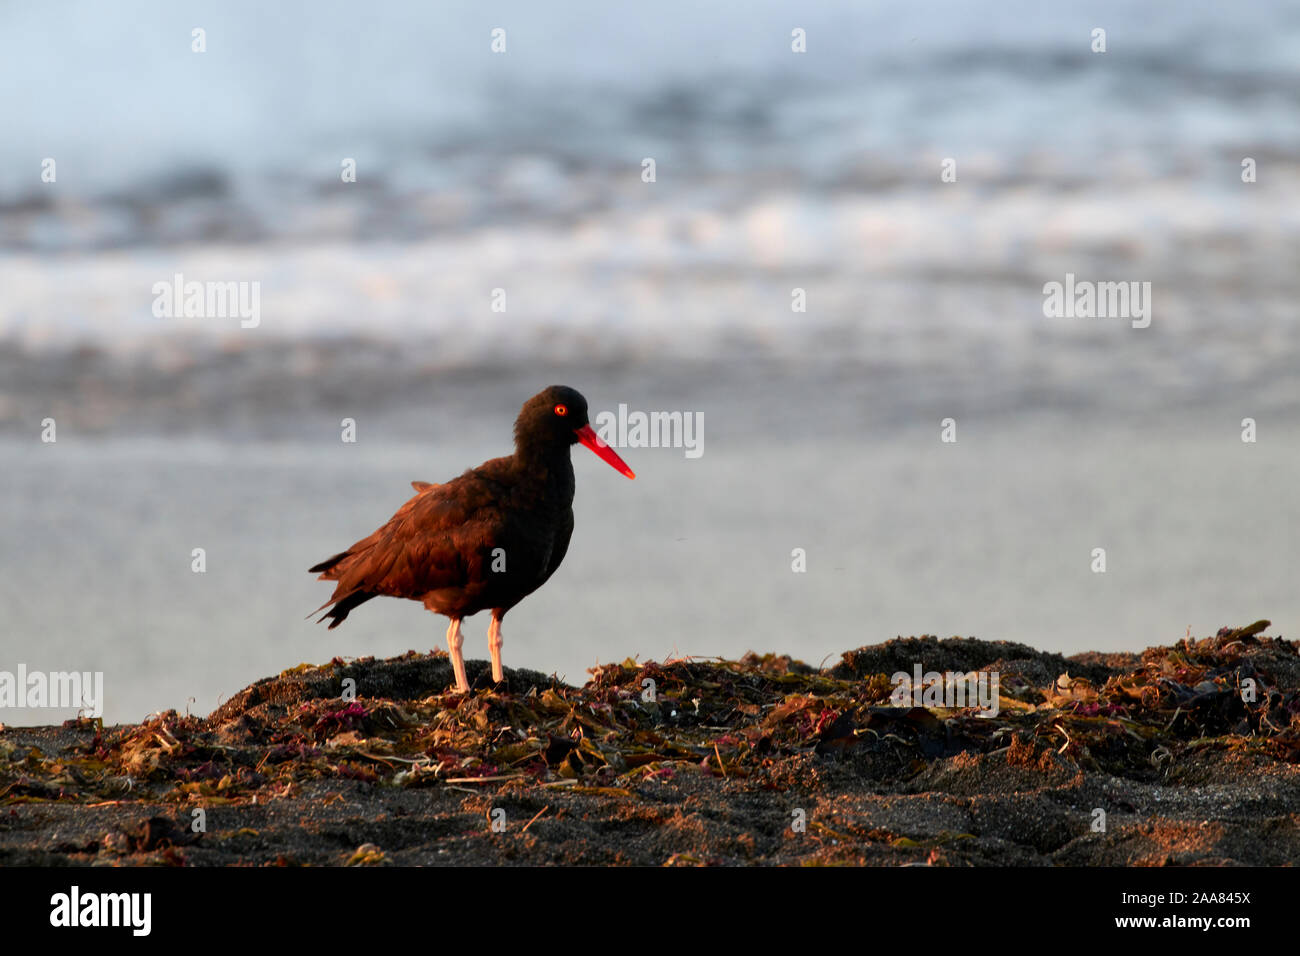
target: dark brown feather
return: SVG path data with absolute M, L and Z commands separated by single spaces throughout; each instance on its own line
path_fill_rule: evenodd
M 345 550 L 309 569 L 337 585 L 322 616 L 336 628 L 358 604 L 383 595 L 422 601 L 431 611 L 457 618 L 491 608 L 501 615 L 545 582 L 555 572 L 566 553 L 573 529 L 574 476 L 570 457 L 575 427 L 587 424 L 586 401 L 574 390 L 552 387 L 526 403 L 516 424 L 516 452 L 511 456 L 493 459 L 443 484 L 411 482 L 416 491 L 383 526 Z M 568 402 L 569 414 L 562 419 L 551 412 L 556 402 Z

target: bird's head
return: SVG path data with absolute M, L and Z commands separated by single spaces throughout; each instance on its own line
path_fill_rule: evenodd
M 636 475 L 610 446 L 599 437 L 590 425 L 587 401 L 580 393 L 569 387 L 556 385 L 547 388 L 524 403 L 515 425 L 516 445 L 520 448 L 539 445 L 554 446 L 567 446 L 580 442 L 629 479 Z

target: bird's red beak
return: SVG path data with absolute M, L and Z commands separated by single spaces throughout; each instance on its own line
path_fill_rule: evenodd
M 630 479 L 635 479 L 635 474 L 630 468 L 610 446 L 600 438 L 588 423 L 575 431 L 579 441 L 607 463 Z

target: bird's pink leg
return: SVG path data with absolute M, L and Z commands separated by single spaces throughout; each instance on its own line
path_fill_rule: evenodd
M 501 634 L 501 620 L 494 611 L 489 627 L 488 640 L 491 655 L 492 677 L 494 682 L 499 683 L 504 680 L 501 653 L 501 649 L 503 645 L 503 640 Z
M 447 633 L 447 640 L 449 653 L 456 681 L 457 692 L 468 693 L 470 688 L 467 679 L 462 653 L 463 637 L 460 633 L 460 626 L 461 622 L 459 618 L 452 618 Z

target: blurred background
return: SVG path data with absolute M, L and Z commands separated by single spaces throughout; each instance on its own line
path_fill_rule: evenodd
M 301 662 L 441 647 L 446 624 L 414 602 L 373 601 L 332 632 L 303 618 L 330 594 L 305 568 L 377 528 L 410 494 L 409 479 L 440 481 L 510 449 L 511 423 L 522 401 L 552 382 L 575 386 L 599 409 L 702 413 L 704 455 L 666 447 L 623 450 L 639 479 L 631 484 L 579 447 L 576 534 L 562 570 L 506 619 L 504 660 L 580 683 L 597 662 L 776 650 L 812 662 L 901 634 L 975 635 L 1061 651 L 1137 649 L 1269 616 L 1275 634 L 1296 637 L 1300 440 L 1300 8 L 1271 2 L 1047 5 L 1029 2 L 536 4 L 279 2 L 73 2 L 0 8 L 0 669 L 104 670 L 109 722 L 171 707 L 203 714 L 250 682 Z M 1043 317 L 1043 286 L 1070 273 L 1087 280 L 1151 282 L 1153 321 Z M 244 329 L 237 318 L 156 318 L 153 286 L 180 273 L 189 281 L 260 282 L 260 325 Z M 466 656 L 486 658 L 486 615 L 467 621 Z M 73 712 L 5 710 L 5 723 L 49 723 Z M 957 443 L 939 442 L 941 419 L 957 420 Z M 341 419 L 356 419 L 357 442 L 340 441 Z M 806 30 L 807 53 L 791 53 L 792 29 Z M 192 549 L 206 549 L 207 573 L 191 572 Z M 44 418 L 57 420 L 57 443 L 40 441 Z M 1240 441 L 1245 417 L 1257 420 L 1258 442 Z M 343 159 L 356 159 L 357 182 L 340 182 Z M 957 183 L 939 181 L 946 157 L 956 159 Z M 793 288 L 806 289 L 807 312 L 791 312 Z M 1243 158 L 1256 160 L 1258 182 L 1242 183 Z M 1107 30 L 1107 53 L 1091 52 L 1095 27 Z M 507 312 L 491 311 L 492 289 L 506 289 Z M 191 52 L 193 28 L 206 30 L 206 53 Z M 807 573 L 791 571 L 794 548 L 807 551 Z M 1106 548 L 1107 573 L 1090 570 L 1096 547 Z M 506 53 L 490 51 L 495 27 L 506 30 Z

